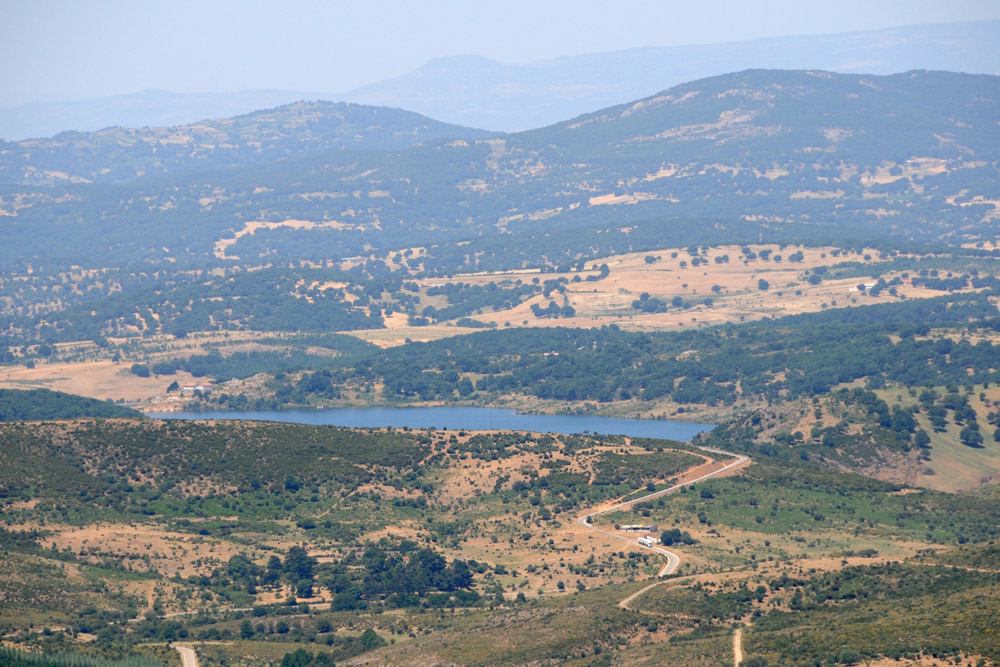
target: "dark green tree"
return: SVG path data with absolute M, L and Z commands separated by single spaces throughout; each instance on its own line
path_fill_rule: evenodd
M 304 548 L 300 546 L 294 546 L 289 549 L 283 564 L 282 568 L 292 581 L 297 582 L 304 580 L 312 581 L 314 577 L 314 568 L 316 564 L 316 559 L 309 556 Z
M 961 443 L 969 447 L 980 448 L 983 444 L 983 438 L 977 423 L 971 423 L 962 429 L 959 435 Z

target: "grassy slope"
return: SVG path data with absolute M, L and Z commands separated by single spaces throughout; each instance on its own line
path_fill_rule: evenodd
M 612 438 L 559 438 L 416 432 L 389 434 L 269 424 L 163 424 L 122 420 L 39 427 L 27 449 L 64 453 L 89 452 L 90 462 L 117 459 L 116 466 L 156 465 L 188 479 L 233 480 L 256 471 L 255 457 L 232 457 L 232 442 L 257 442 L 256 458 L 283 451 L 289 463 L 270 478 L 281 486 L 287 473 L 302 479 L 302 490 L 172 486 L 146 505 L 151 517 L 135 510 L 140 504 L 123 502 L 90 515 L 114 521 L 123 511 L 132 525 L 165 531 L 168 546 L 201 539 L 202 573 L 225 563 L 229 553 L 244 552 L 258 563 L 298 542 L 319 554 L 342 555 L 364 541 L 395 534 L 433 545 L 446 555 L 508 565 L 508 574 L 477 574 L 476 588 L 492 597 L 499 583 L 504 607 L 452 611 L 345 612 L 254 618 L 268 627 L 285 618 L 293 630 L 286 634 L 261 635 L 227 649 L 207 647 L 206 657 L 225 652 L 240 665 L 240 651 L 273 659 L 315 637 L 319 645 L 373 627 L 394 643 L 371 655 L 379 662 L 392 664 L 434 659 L 466 664 L 508 664 L 552 660 L 576 664 L 600 664 L 611 656 L 641 665 L 668 659 L 698 666 L 725 663 L 732 647 L 728 621 L 748 612 L 735 589 L 692 590 L 691 582 L 731 576 L 735 588 L 819 564 L 836 570 L 845 553 L 871 547 L 879 552 L 872 562 L 900 558 L 962 538 L 981 543 L 991 538 L 999 498 L 981 492 L 969 498 L 931 492 L 897 494 L 897 486 L 817 469 L 761 462 L 739 476 L 710 482 L 607 520 L 654 522 L 691 531 L 699 543 L 678 548 L 688 572 L 704 573 L 652 591 L 634 604 L 642 613 L 621 610 L 616 602 L 645 585 L 656 564 L 622 543 L 605 547 L 577 531 L 573 519 L 581 508 L 670 474 L 696 462 L 694 457 Z M 150 598 L 175 609 L 182 596 L 188 609 L 253 604 L 253 598 L 196 578 L 170 582 L 154 568 L 145 575 L 123 572 L 136 563 L 90 535 L 90 544 L 75 542 L 68 555 L 11 542 L 2 591 L 12 603 L 3 619 L 6 628 L 88 622 L 97 628 L 112 618 L 104 612 L 80 617 L 76 610 L 89 604 L 116 614 L 141 612 Z M 34 489 L 4 506 L 9 521 L 46 524 L 39 545 L 69 538 L 54 504 L 76 502 L 57 485 L 36 480 Z M 842 632 L 867 651 L 881 652 L 880 633 L 857 633 L 852 619 L 832 626 L 820 607 L 795 617 L 797 641 L 813 652 Z M 980 589 L 968 588 L 914 600 L 922 611 L 943 600 L 945 617 L 970 638 L 989 609 L 978 603 L 962 616 L 957 601 Z M 311 477 L 323 452 L 343 456 L 378 477 L 334 480 Z M 176 618 L 191 638 L 238 637 L 242 620 L 217 614 L 207 622 Z M 765 656 L 788 635 L 770 620 L 748 632 L 748 647 Z M 564 486 L 585 463 L 606 485 Z M 100 545 L 108 567 L 94 568 L 80 548 Z M 98 486 L 99 498 L 145 494 L 139 486 L 129 490 Z M 288 592 L 261 589 L 256 602 L 283 598 Z M 210 460 L 225 455 L 231 466 L 226 471 L 210 467 Z M 327 614 L 336 632 L 317 631 L 316 622 Z M 56 601 L 62 586 L 73 603 L 71 612 Z M 291 520 L 315 516 L 316 528 L 297 527 Z M 3 433 L 24 437 L 27 426 L 9 425 Z M 30 494 L 52 498 L 36 506 L 23 502 Z M 393 453 L 402 459 L 398 465 L 375 465 Z M 881 628 L 889 633 L 898 617 L 889 614 Z M 557 580 L 568 582 L 565 593 L 555 589 Z M 95 447 L 72 447 L 72 438 Z M 986 650 L 970 639 L 968 649 Z M 80 573 L 63 579 L 58 571 Z M 528 602 L 513 601 L 519 591 Z

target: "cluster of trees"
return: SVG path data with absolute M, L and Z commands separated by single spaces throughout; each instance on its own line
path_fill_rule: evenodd
M 975 448 L 982 447 L 984 439 L 978 423 L 978 415 L 974 407 L 969 403 L 968 396 L 958 393 L 958 387 L 953 385 L 943 397 L 939 396 L 933 389 L 928 388 L 923 390 L 919 396 L 919 405 L 926 413 L 935 432 L 944 432 L 947 427 L 948 410 L 952 411 L 953 422 L 957 425 L 963 426 L 959 434 L 960 441 L 967 446 Z M 994 429 L 993 439 L 1000 443 L 1000 427 Z M 987 421 L 993 422 L 989 415 Z
M 452 399 L 456 397 L 465 398 L 469 396 L 475 391 L 475 387 L 470 379 L 462 376 L 453 368 L 440 372 L 424 370 L 418 363 L 399 361 L 378 369 L 378 371 L 386 370 L 385 374 L 378 372 L 384 383 L 383 394 L 392 399 L 406 398 L 418 398 L 422 400 Z
M 5 645 L 0 647 L 0 663 L 8 667 L 164 667 L 162 662 L 148 657 L 140 656 L 124 658 L 116 660 L 106 659 L 101 657 L 76 653 L 72 654 L 46 654 L 21 650 Z
M 473 586 L 473 575 L 469 562 L 457 558 L 448 563 L 441 555 L 429 548 L 417 548 L 415 544 L 404 540 L 394 547 L 370 547 L 359 554 L 351 553 L 339 561 L 323 567 L 322 582 L 334 595 L 332 607 L 339 610 L 363 608 L 373 601 L 384 600 L 391 606 L 400 607 L 419 606 L 431 593 L 446 593 L 450 595 L 437 596 L 433 602 L 467 606 L 479 602 L 479 595 L 468 590 Z
M 234 582 L 250 594 L 255 594 L 258 587 L 271 587 L 283 580 L 291 585 L 297 597 L 308 598 L 313 597 L 313 586 L 315 582 L 314 570 L 318 561 L 309 555 L 303 546 L 293 546 L 288 549 L 284 559 L 272 554 L 265 566 L 256 565 L 240 554 L 231 557 L 224 569 L 218 569 L 210 576 L 203 577 L 193 576 L 193 582 L 205 585 L 227 586 Z
M 350 552 L 338 561 L 320 564 L 301 546 L 292 546 L 283 559 L 273 554 L 265 565 L 257 565 L 241 555 L 232 556 L 225 567 L 217 569 L 210 575 L 192 577 L 193 584 L 220 589 L 235 586 L 253 595 L 259 588 L 273 587 L 282 582 L 288 583 L 298 598 L 313 598 L 317 584 L 333 595 L 332 610 L 339 611 L 366 608 L 381 601 L 392 607 L 411 607 L 423 604 L 443 606 L 465 606 L 477 604 L 481 597 L 471 589 L 474 583 L 472 567 L 483 569 L 477 562 L 455 559 L 450 562 L 430 548 L 418 548 L 414 542 L 403 540 L 397 543 L 370 547 L 360 552 Z
M 379 634 L 369 627 L 358 637 L 341 637 L 327 636 L 327 645 L 336 646 L 336 652 L 340 658 L 347 659 L 359 654 L 388 644 Z M 334 667 L 335 663 L 331 654 L 318 651 L 314 654 L 301 648 L 293 652 L 286 653 L 276 667 Z M 333 629 L 328 621 L 320 621 L 318 629 L 328 632 Z
M 258 588 L 273 587 L 283 581 L 289 584 L 298 597 L 308 598 L 313 597 L 314 571 L 317 561 L 300 546 L 292 546 L 283 559 L 276 555 L 272 555 L 265 566 L 255 564 L 242 555 L 234 555 L 223 568 L 218 568 L 210 575 L 192 575 L 191 582 L 200 586 L 221 588 L 235 586 L 249 594 L 256 594 Z
M 575 310 L 571 305 L 566 305 L 561 307 L 553 301 L 549 301 L 548 305 L 543 308 L 540 304 L 536 303 L 531 305 L 531 311 L 536 318 L 550 318 L 571 317 L 575 317 Z
M 667 303 L 660 299 L 655 297 L 651 297 L 649 294 L 644 292 L 640 296 L 639 300 L 635 300 L 630 304 L 633 309 L 648 313 L 657 313 L 666 312 L 668 308 Z M 679 307 L 683 305 L 683 299 L 680 297 L 675 297 L 673 303 L 674 307 Z
M 312 354 L 299 350 L 262 350 L 258 351 L 237 352 L 224 356 L 218 352 L 192 356 L 185 359 L 176 358 L 154 363 L 150 367 L 143 364 L 132 365 L 132 373 L 146 377 L 150 375 L 172 375 L 179 371 L 184 371 L 195 377 L 211 377 L 219 381 L 246 378 L 264 372 L 277 374 L 309 368 L 316 369 L 324 369 L 335 365 L 331 357 L 327 355 Z
M 318 652 L 314 654 L 300 648 L 295 651 L 285 654 L 279 664 L 279 667 L 335 667 L 333 659 L 323 652 Z
M 421 315 L 439 320 L 449 320 L 487 310 L 505 310 L 514 307 L 530 296 L 541 292 L 542 287 L 533 283 L 522 284 L 511 287 L 500 287 L 493 281 L 484 286 L 457 282 L 428 288 L 427 296 L 445 295 L 449 301 L 447 306 L 430 311 L 424 310 Z
M 916 286 L 922 285 L 930 289 L 942 291 L 954 291 L 964 289 L 968 286 L 969 280 L 969 275 L 965 275 L 941 278 L 942 277 L 916 277 L 912 278 L 912 284 Z
M 114 417 L 141 417 L 141 413 L 131 409 L 108 402 L 45 389 L 29 390 L 0 389 L 0 422 L 16 421 L 63 420 L 85 417 L 109 418 Z
M 843 389 L 835 393 L 834 397 L 848 405 L 857 405 L 863 408 L 874 420 L 880 426 L 891 430 L 903 438 L 909 439 L 910 435 L 915 433 L 917 425 L 912 411 L 895 405 L 890 412 L 888 404 L 877 396 L 873 391 L 860 388 L 856 388 L 852 390 Z
M 995 364 L 998 347 L 986 340 L 978 343 L 923 337 L 934 326 L 974 326 L 1000 329 L 1000 322 L 988 293 L 829 311 L 751 324 L 696 331 L 658 334 L 624 332 L 613 326 L 589 331 L 560 329 L 492 331 L 383 351 L 343 360 L 345 377 L 384 381 L 388 398 L 414 397 L 448 399 L 466 398 L 474 391 L 492 393 L 524 393 L 542 398 L 607 401 L 637 398 L 648 400 L 668 396 L 681 403 L 730 404 L 743 395 L 774 401 L 826 393 L 836 385 L 866 378 L 897 382 L 907 386 L 978 383 L 1000 380 Z M 479 376 L 474 385 L 468 375 Z
M 697 540 L 691 536 L 689 532 L 681 530 L 677 528 L 671 528 L 663 531 L 660 537 L 660 543 L 665 546 L 669 546 L 677 544 L 689 545 L 696 544 Z

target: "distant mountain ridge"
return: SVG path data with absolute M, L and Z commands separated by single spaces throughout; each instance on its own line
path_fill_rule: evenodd
M 161 90 L 147 90 L 133 93 L 83 100 L 38 102 L 0 109 L 0 140 L 17 141 L 33 138 L 50 137 L 65 131 L 89 132 L 116 126 L 136 128 L 147 127 L 170 127 L 191 124 L 207 119 L 225 118 L 300 101 L 325 99 L 340 100 L 341 96 L 315 92 L 293 91 L 268 91 L 254 90 L 220 93 L 178 93 Z
M 221 168 L 262 163 L 321 151 L 352 149 L 385 151 L 405 149 L 427 140 L 444 138 L 477 139 L 493 135 L 485 131 L 442 123 L 408 111 L 353 104 L 320 101 L 295 103 L 234 117 L 175 127 L 133 129 L 114 127 L 94 132 L 65 132 L 48 139 L 33 139 L 16 142 L 0 142 L 0 182 L 47 185 L 59 182 L 122 182 L 160 173 Z
M 423 248 L 420 261 L 427 271 L 486 270 L 555 264 L 578 258 L 697 243 L 774 242 L 857 243 L 894 237 L 911 242 L 971 243 L 995 235 L 997 164 L 1000 159 L 1000 77 L 924 71 L 882 76 L 806 71 L 749 70 L 683 84 L 643 99 L 604 109 L 532 131 L 473 140 L 438 140 L 397 151 L 321 150 L 265 161 L 253 150 L 243 165 L 138 178 L 112 186 L 104 183 L 7 184 L 0 186 L 0 262 L 83 264 L 162 260 L 193 267 L 239 262 L 318 260 L 392 253 L 414 247 Z M 106 154 L 80 166 L 94 173 L 113 167 Z M 148 160 L 148 143 L 134 144 L 135 160 Z
M 227 117 L 302 100 L 328 99 L 408 109 L 445 122 L 495 130 L 514 131 L 540 127 L 597 109 L 638 99 L 677 84 L 749 68 L 780 69 L 817 69 L 845 73 L 889 74 L 921 69 L 1000 75 L 1000 48 L 995 35 L 1000 34 L 1000 20 L 941 24 L 915 25 L 881 30 L 772 38 L 724 44 L 637 48 L 622 51 L 571 56 L 524 64 L 504 64 L 473 55 L 438 58 L 403 76 L 369 84 L 346 93 L 277 91 L 249 91 L 214 94 L 182 94 L 153 91 L 75 102 L 40 103 L 0 109 L 0 138 L 11 140 L 50 136 L 65 130 L 91 131 L 111 126 L 160 127 L 191 124 L 204 119 Z
M 918 25 L 879 30 L 822 35 L 792 36 L 722 44 L 639 48 L 615 52 L 573 56 L 519 65 L 508 65 L 473 56 L 436 59 L 406 75 L 358 88 L 345 96 L 352 101 L 407 108 L 444 121 L 507 131 L 516 131 L 542 127 L 588 111 L 638 99 L 677 84 L 746 69 L 814 69 L 842 73 L 892 74 L 918 69 L 1000 74 L 1000 51 L 996 37 L 1000 32 L 1000 20 L 962 23 Z

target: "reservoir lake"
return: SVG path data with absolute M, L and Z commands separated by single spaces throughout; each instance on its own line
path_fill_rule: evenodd
M 679 441 L 688 441 L 697 434 L 712 429 L 713 425 L 690 422 L 631 419 L 578 415 L 548 415 L 520 414 L 513 410 L 475 407 L 372 407 L 368 408 L 342 408 L 307 410 L 186 412 L 150 413 L 150 417 L 165 419 L 210 420 L 249 420 L 274 421 L 359 428 L 374 427 L 387 427 L 419 429 L 434 428 L 452 430 L 484 430 L 495 429 L 568 434 L 584 433 L 669 439 Z

